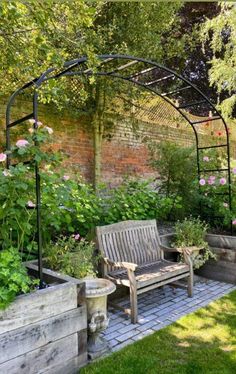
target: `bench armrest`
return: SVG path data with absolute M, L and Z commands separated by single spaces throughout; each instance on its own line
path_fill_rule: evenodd
M 191 255 L 194 251 L 195 250 L 200 248 L 194 247 L 174 248 L 168 247 L 164 245 L 161 244 L 160 247 L 164 252 L 168 252 L 170 253 L 177 252 L 182 254 L 183 256 L 184 262 L 188 265 L 189 265 L 192 270 L 193 267 L 193 262 L 191 256 Z
M 173 253 L 174 252 L 178 252 L 178 253 L 180 252 L 178 248 L 174 248 L 166 246 L 162 244 L 160 244 L 161 251 L 162 250 L 165 252 Z
M 124 262 L 115 262 L 105 257 L 106 258 L 103 258 L 104 261 L 106 265 L 108 265 L 119 268 L 123 268 L 129 270 L 135 271 L 138 266 L 138 265 L 134 263 Z

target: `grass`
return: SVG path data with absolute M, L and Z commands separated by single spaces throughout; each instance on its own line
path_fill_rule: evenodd
M 178 374 L 236 374 L 236 290 L 228 295 L 191 314 L 182 318 L 175 323 L 133 344 L 128 346 L 117 352 L 88 366 L 81 370 L 81 374 Z

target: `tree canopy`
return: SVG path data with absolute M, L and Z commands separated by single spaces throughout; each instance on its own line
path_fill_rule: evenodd
M 1 92 L 8 94 L 25 82 L 36 77 L 50 66 L 62 66 L 64 61 L 86 55 L 93 61 L 95 54 L 110 53 L 128 53 L 160 61 L 183 53 L 183 40 L 178 37 L 174 37 L 175 31 L 179 26 L 177 13 L 181 6 L 180 2 L 167 3 L 157 2 L 144 3 L 128 2 L 88 2 L 84 0 L 66 0 L 62 2 L 57 0 L 43 0 L 35 1 L 16 0 L 11 2 L 3 1 L 0 5 L 0 46 L 1 50 L 0 63 L 0 70 Z
M 202 27 L 201 31 L 201 35 L 205 48 L 209 48 L 210 47 L 213 52 L 213 57 L 210 62 L 210 66 L 209 74 L 210 84 L 215 87 L 219 95 L 219 101 L 226 92 L 228 97 L 223 99 L 220 105 L 222 113 L 226 118 L 231 117 L 235 114 L 236 100 L 236 93 L 235 89 L 236 85 L 236 75 L 235 71 L 236 67 L 236 10 L 235 3 L 225 3 L 221 3 L 221 10 L 219 14 L 212 19 L 208 19 Z

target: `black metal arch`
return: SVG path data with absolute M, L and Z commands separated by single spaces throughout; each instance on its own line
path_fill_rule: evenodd
M 220 113 L 205 94 L 188 80 L 174 71 L 155 62 L 141 58 L 137 58 L 132 56 L 115 54 L 117 55 L 103 55 L 97 56 L 97 65 L 93 70 L 88 65 L 88 57 L 83 57 L 66 62 L 61 69 L 55 68 L 50 68 L 38 77 L 27 83 L 19 89 L 15 91 L 9 99 L 6 111 L 6 150 L 10 151 L 10 134 L 11 128 L 24 122 L 29 119 L 35 119 L 34 127 L 37 129 L 38 116 L 38 92 L 41 86 L 49 80 L 67 76 L 83 76 L 87 77 L 93 75 L 102 76 L 106 76 L 123 80 L 141 87 L 158 96 L 171 105 L 183 118 L 192 128 L 195 136 L 197 155 L 197 163 L 198 177 L 199 181 L 202 173 L 217 171 L 226 171 L 228 179 L 228 193 L 229 208 L 231 211 L 231 186 L 230 163 L 229 132 L 225 121 Z M 200 151 L 212 148 L 225 148 L 227 157 L 227 167 L 222 169 L 208 170 L 207 169 L 201 170 L 200 163 Z M 199 141 L 199 126 L 207 122 L 215 123 L 221 121 L 224 131 L 224 140 L 223 144 L 215 144 L 208 146 L 200 146 Z M 33 88 L 33 109 L 31 113 L 23 117 L 11 122 L 11 109 L 16 97 L 30 87 Z M 36 162 L 35 169 L 36 192 L 37 228 L 38 255 L 39 275 L 41 287 L 43 286 L 42 265 L 42 250 L 41 227 L 40 211 L 41 207 L 40 184 L 40 178 L 38 166 Z M 10 153 L 7 156 L 7 166 L 9 169 L 10 163 Z M 203 117 L 199 120 L 193 119 L 193 116 Z

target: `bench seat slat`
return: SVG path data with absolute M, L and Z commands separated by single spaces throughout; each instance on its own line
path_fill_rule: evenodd
M 143 287 L 143 285 L 148 284 L 154 283 L 158 281 L 166 280 L 172 277 L 186 272 L 187 274 L 189 271 L 189 266 L 183 263 L 175 263 L 168 261 L 160 261 L 158 262 L 147 264 L 142 265 L 144 266 L 139 266 L 137 270 L 135 271 L 135 275 L 138 287 Z M 127 272 L 123 270 L 117 270 L 119 271 L 109 272 L 109 276 L 115 280 L 117 279 L 128 280 Z

